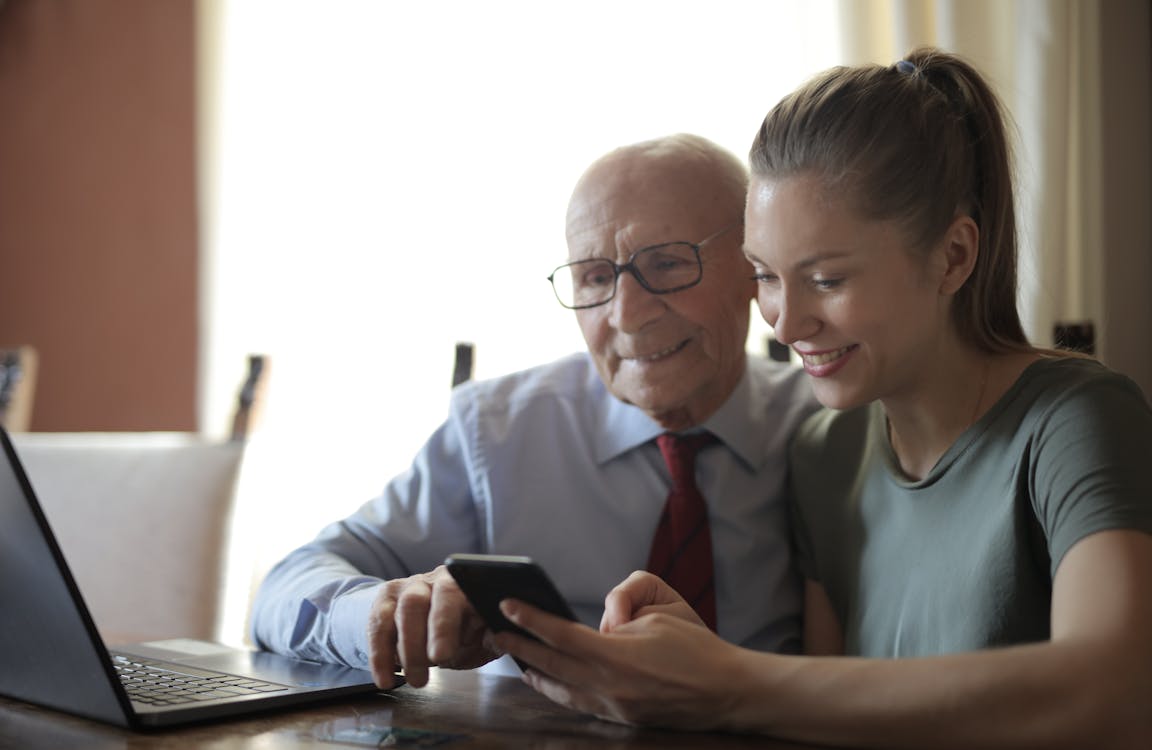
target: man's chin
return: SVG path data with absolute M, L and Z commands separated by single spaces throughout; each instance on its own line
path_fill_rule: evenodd
M 662 384 L 658 385 L 640 384 L 633 382 L 622 385 L 618 381 L 611 389 L 612 393 L 620 400 L 648 412 L 658 411 L 675 408 L 682 405 L 685 399 L 682 393 L 675 393 L 669 386 Z
M 669 430 L 680 430 L 694 426 L 689 399 L 682 394 L 656 393 L 649 391 L 623 390 L 625 391 L 614 391 L 614 395 L 620 400 L 643 411 L 651 418 Z
M 703 420 L 696 417 L 689 408 L 681 406 L 676 408 L 652 411 L 647 412 L 651 418 L 667 431 L 676 432 L 690 429 L 699 425 Z

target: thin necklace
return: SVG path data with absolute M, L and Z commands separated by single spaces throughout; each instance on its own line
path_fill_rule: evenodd
M 980 407 L 984 399 L 985 392 L 989 376 L 990 368 L 990 362 L 986 361 L 984 365 L 982 378 L 977 400 L 973 408 L 967 429 L 971 428 L 975 423 L 979 414 Z
M 979 414 L 979 410 L 984 398 L 991 365 L 991 361 L 986 361 L 984 365 L 978 397 L 973 409 L 970 419 L 965 431 L 973 426 Z M 895 456 L 898 464 L 903 469 L 900 458 L 900 454 L 896 434 L 892 428 L 891 422 L 885 415 L 885 428 L 891 450 Z

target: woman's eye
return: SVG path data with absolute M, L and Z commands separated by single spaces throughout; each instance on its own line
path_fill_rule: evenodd
M 831 290 L 836 288 L 843 283 L 843 278 L 818 278 L 813 280 L 813 285 L 822 290 Z
M 778 277 L 774 274 L 763 272 L 756 271 L 752 277 L 755 280 L 760 283 L 773 283 L 777 281 Z

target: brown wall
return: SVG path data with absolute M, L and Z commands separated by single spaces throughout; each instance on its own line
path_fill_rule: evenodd
M 0 347 L 29 343 L 39 350 L 39 374 L 32 420 L 33 430 L 183 430 L 195 428 L 198 294 L 195 158 L 195 0 L 0 0 Z

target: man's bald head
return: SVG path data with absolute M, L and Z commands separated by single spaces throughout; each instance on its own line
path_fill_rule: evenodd
M 628 270 L 638 251 L 663 252 L 661 245 L 691 248 L 701 267 L 700 283 L 665 293 L 650 292 L 628 271 L 618 271 L 614 296 L 605 303 L 575 312 L 588 348 L 608 389 L 619 399 L 640 407 L 668 430 L 679 430 L 702 423 L 729 397 L 743 375 L 751 299 L 756 295 L 751 269 L 742 252 L 742 227 L 748 171 L 734 155 L 702 137 L 682 134 L 617 148 L 589 166 L 575 187 L 568 208 L 566 232 L 570 262 L 604 258 Z
M 575 216 L 593 210 L 595 203 L 613 199 L 625 193 L 646 194 L 648 199 L 672 207 L 689 202 L 700 212 L 717 212 L 724 215 L 741 216 L 744 210 L 749 170 L 733 153 L 702 137 L 691 134 L 676 134 L 620 147 L 606 154 L 591 164 L 578 180 L 569 203 L 567 218 L 570 227 Z

